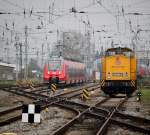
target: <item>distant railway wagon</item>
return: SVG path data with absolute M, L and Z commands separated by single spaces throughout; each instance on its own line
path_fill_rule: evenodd
M 146 65 L 138 63 L 137 68 L 137 75 L 141 77 L 142 78 L 147 77 L 145 76 L 150 76 L 150 67 L 149 67 Z
M 92 78 L 94 82 L 99 82 L 100 80 L 101 73 L 97 71 L 93 71 L 93 78 Z
M 86 79 L 86 73 L 85 64 L 84 64 L 80 62 L 68 60 L 65 59 L 60 57 L 53 57 L 51 58 L 50 58 L 46 64 L 45 64 L 43 73 L 44 81 L 46 82 L 60 84 L 65 84 L 80 83 L 85 81 Z
M 136 88 L 137 87 L 136 78 L 136 58 L 134 53 L 131 49 L 127 48 L 124 48 L 118 47 L 116 48 L 111 48 L 107 49 L 101 61 L 102 65 L 102 73 L 101 84 L 101 88 L 104 92 L 105 93 L 110 95 L 118 93 L 123 93 L 128 95 L 132 93 Z
M 101 61 L 98 59 L 100 58 L 97 59 L 94 61 L 93 70 L 92 78 L 94 82 L 99 82 L 101 77 Z

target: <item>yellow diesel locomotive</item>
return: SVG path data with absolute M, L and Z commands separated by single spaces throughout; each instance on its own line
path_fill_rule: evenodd
M 101 77 L 101 90 L 103 90 L 103 92 L 110 95 L 111 96 L 114 94 L 121 93 L 129 95 L 135 90 L 136 90 L 136 58 L 134 53 L 131 49 L 127 48 L 124 48 L 118 47 L 116 48 L 110 48 L 105 51 L 105 55 L 102 57 L 101 62 L 102 66 Z

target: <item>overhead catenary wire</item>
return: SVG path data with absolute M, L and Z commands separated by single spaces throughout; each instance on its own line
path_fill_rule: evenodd
M 67 13 L 66 11 L 63 15 L 62 13 L 60 17 L 59 15 L 61 14 L 56 13 L 58 14 L 52 13 L 52 15 L 53 15 L 57 18 L 54 18 L 54 24 L 51 25 L 55 25 L 57 27 L 59 26 L 56 24 L 55 23 L 55 21 L 58 21 L 56 20 L 63 19 L 61 18 L 67 16 L 72 15 L 70 11 L 67 9 Z M 48 14 L 47 11 L 38 11 L 34 10 L 36 11 L 33 10 L 33 13 L 35 13 L 39 15 L 42 14 L 44 16 L 45 20 L 49 21 L 48 20 L 48 19 L 45 18 L 45 15 Z M 104 10 L 107 12 L 103 12 L 107 14 L 107 13 L 112 15 L 115 16 L 116 16 L 116 13 L 110 10 L 106 7 L 103 5 L 106 9 Z M 41 29 L 45 29 L 49 27 L 47 26 L 51 26 L 49 24 L 45 24 L 45 26 Z M 95 14 L 96 13 L 97 15 L 98 12 L 89 12 L 84 14 Z M 42 34 L 47 34 L 47 32 L 43 32 L 43 33 L 41 31 L 41 35 Z M 30 11 L 28 11 L 27 13 L 26 11 L 26 15 L 28 13 L 29 15 Z M 87 8 L 88 8 L 88 4 L 87 6 L 84 7 Z M 24 8 L 21 9 L 21 8 L 20 9 L 23 11 Z M 21 7 L 22 7 L 23 6 L 19 6 L 18 8 Z M 78 9 L 81 9 L 77 7 L 75 7 Z M 128 21 L 127 19 L 127 23 L 130 23 Z M 40 33 L 40 31 L 38 32 L 36 33 Z M 23 12 L 20 13 L 23 14 Z M 33 34 L 33 32 L 30 33 Z M 89 6 L 90 8 L 90 3 Z M 14 3 L 13 5 L 15 5 Z M 35 20 L 37 20 L 36 18 Z
M 60 19 L 62 17 L 70 14 L 68 13 L 61 16 L 58 15 L 57 16 L 60 16 L 54 20 Z M 44 13 L 45 12 L 45 13 L 49 13 L 44 11 L 37 11 L 36 13 L 40 13 L 41 12 L 42 13 L 43 12 Z M 21 6 L 19 6 L 20 8 L 23 8 Z M 110 14 L 110 11 L 107 9 L 107 11 L 109 11 Z M 91 5 L 93 5 L 92 3 Z M 14 5 L 14 4 L 13 4 Z M 17 6 L 18 7 L 18 6 Z M 88 7 L 88 6 L 87 6 Z M 106 9 L 106 8 L 105 8 Z M 105 12 L 104 13 L 105 13 Z M 112 13 L 112 12 L 111 12 Z M 94 14 L 94 13 L 93 14 Z M 54 14 L 53 14 L 54 15 Z
M 13 6 L 17 7 L 25 11 L 25 9 L 21 6 L 17 4 L 15 4 L 11 2 L 8 0 L 4 1 L 4 0 L 3 1 L 8 3 Z M 54 14 L 50 13 L 51 14 L 59 17 L 57 17 L 57 18 L 53 20 L 55 21 L 61 18 L 62 17 L 66 16 L 70 14 L 69 11 L 67 13 L 59 15 Z M 37 14 L 36 14 L 33 12 L 32 14 L 40 17 L 44 17 L 45 16 L 38 15 L 40 12 L 41 11 L 37 11 Z M 23 13 L 25 12 L 19 12 L 23 14 L 25 14 Z M 46 18 L 45 20 L 47 21 Z M 37 20 L 32 20 L 35 21 Z M 30 19 L 32 19 L 31 17 Z M 42 13 L 42 10 L 41 12 Z M 26 14 L 26 11 L 25 13 Z M 44 13 L 44 12 L 43 11 L 43 13 Z M 45 13 L 46 13 L 46 12 L 45 11 Z M 14 14 L 15 14 L 15 13 L 14 12 Z
M 25 8 L 17 4 L 13 4 L 15 3 L 8 1 L 10 0 L 1 0 L 9 4 L 18 8 L 22 9 L 25 15 L 26 12 Z M 42 17 L 44 16 L 36 15 L 38 14 L 33 14 L 33 15 L 41 17 Z M 28 8 L 28 10 L 29 10 L 29 9 Z
M 133 7 L 139 5 L 137 6 L 142 6 L 142 4 L 144 4 L 148 2 L 150 2 L 150 1 L 146 0 L 139 0 L 141 1 L 137 1 L 124 6 L 127 8 L 131 6 Z
M 102 7 L 103 7 L 106 12 L 116 18 L 116 15 L 113 14 L 112 11 L 107 8 L 103 5 L 101 1 L 97 0 L 95 1 Z

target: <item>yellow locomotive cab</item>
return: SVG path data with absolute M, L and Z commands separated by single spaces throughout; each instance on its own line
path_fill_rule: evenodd
M 101 88 L 105 93 L 109 94 L 120 93 L 124 93 L 129 94 L 133 92 L 136 88 L 136 59 L 134 54 L 132 50 L 128 48 L 123 48 L 119 47 L 117 48 L 111 48 L 106 51 L 105 55 L 102 59 L 102 73 Z

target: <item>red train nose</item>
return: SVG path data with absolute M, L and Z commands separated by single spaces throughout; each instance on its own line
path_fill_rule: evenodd
M 44 80 L 48 80 L 49 78 L 48 69 L 46 64 L 45 64 L 43 72 L 43 76 Z

